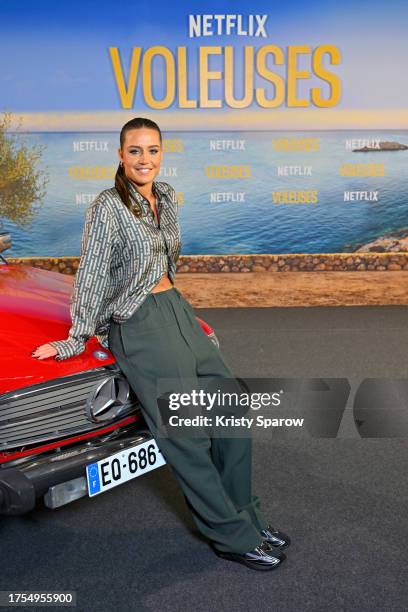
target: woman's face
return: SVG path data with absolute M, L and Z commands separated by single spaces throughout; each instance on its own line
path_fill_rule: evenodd
M 129 130 L 125 134 L 125 140 L 122 149 L 118 148 L 118 155 L 123 164 L 124 170 L 127 178 L 139 185 L 144 185 L 152 182 L 159 171 L 162 157 L 162 151 L 159 134 L 156 130 L 149 128 L 140 128 Z

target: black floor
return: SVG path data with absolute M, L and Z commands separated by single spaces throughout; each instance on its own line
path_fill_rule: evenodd
M 156 611 L 270 610 L 295 612 L 336 610 L 407 611 L 408 593 L 406 582 L 407 552 L 407 444 L 405 439 L 361 439 L 352 425 L 351 410 L 346 410 L 338 439 L 306 439 L 274 440 L 254 436 L 253 485 L 271 522 L 291 534 L 293 542 L 286 561 L 278 570 L 262 573 L 217 558 L 198 535 L 182 495 L 167 466 L 92 499 L 85 498 L 54 512 L 41 507 L 25 517 L 0 518 L 0 590 L 77 590 L 78 610 L 152 610 Z M 348 377 L 354 383 L 366 377 L 407 378 L 408 314 L 404 307 L 378 308 L 261 309 L 203 310 L 196 313 L 213 325 L 221 340 L 223 353 L 237 375 L 252 377 Z

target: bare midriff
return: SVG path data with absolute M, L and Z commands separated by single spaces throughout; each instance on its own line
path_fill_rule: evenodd
M 170 289 L 174 286 L 171 282 L 168 275 L 166 273 L 159 281 L 151 290 L 151 293 L 159 292 L 164 291 Z

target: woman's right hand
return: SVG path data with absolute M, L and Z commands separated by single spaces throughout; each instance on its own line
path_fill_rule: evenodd
M 48 344 L 43 344 L 35 349 L 32 353 L 32 356 L 41 360 L 41 359 L 45 359 L 47 358 L 57 356 L 58 352 L 52 345 Z

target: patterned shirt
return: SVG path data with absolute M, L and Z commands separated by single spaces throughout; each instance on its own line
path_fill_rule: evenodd
M 128 181 L 133 207 L 135 202 L 141 206 L 142 216 L 137 218 L 124 204 L 115 188 L 103 190 L 87 209 L 81 244 L 81 258 L 75 278 L 70 305 L 72 324 L 67 339 L 48 343 L 58 350 L 57 360 L 67 359 L 84 351 L 86 340 L 95 335 L 104 348 L 109 348 L 108 339 L 110 319 L 120 324 L 131 316 L 142 303 L 152 289 L 167 272 L 173 285 L 180 248 L 180 229 L 178 221 L 178 204 L 174 188 L 167 183 L 153 181 L 152 190 L 156 198 L 159 223 L 157 227 L 153 212 L 148 202 L 132 183 Z

